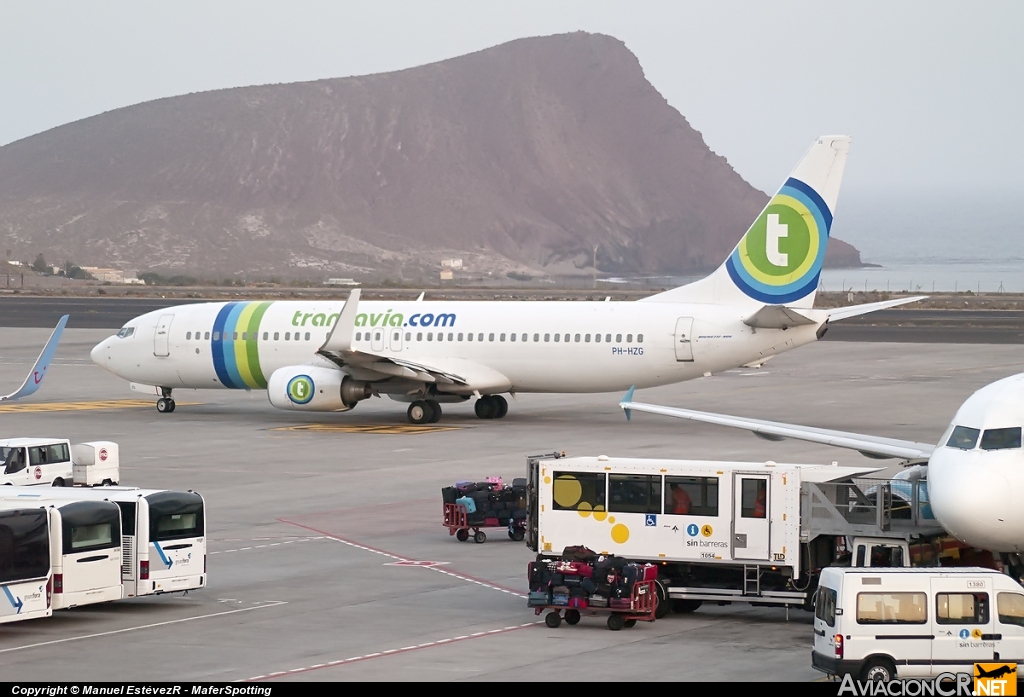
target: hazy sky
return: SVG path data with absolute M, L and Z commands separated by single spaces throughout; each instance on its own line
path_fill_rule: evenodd
M 1021 133 L 1024 85 L 1024 2 L 593 2 L 484 2 L 257 2 L 23 2 L 0 0 L 0 145 L 104 111 L 160 97 L 235 86 L 298 81 L 390 71 L 456 56 L 522 37 L 586 30 L 619 37 L 638 57 L 649 80 L 745 178 L 760 189 L 774 190 L 817 135 L 838 132 L 854 136 L 844 189 L 865 194 L 896 189 L 1019 193 L 1024 187 L 1024 138 Z

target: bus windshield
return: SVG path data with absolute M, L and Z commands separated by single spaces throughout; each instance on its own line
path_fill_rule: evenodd
M 145 498 L 149 504 L 149 515 L 150 541 L 156 542 L 205 536 L 204 504 L 202 499 L 198 494 L 183 492 L 172 492 L 168 491 L 149 495 Z
M 104 501 L 80 501 L 61 508 L 63 553 L 67 554 L 121 547 L 121 535 L 120 512 L 115 504 Z
M 0 511 L 0 583 L 4 583 L 44 577 L 50 572 L 47 512 L 43 509 Z

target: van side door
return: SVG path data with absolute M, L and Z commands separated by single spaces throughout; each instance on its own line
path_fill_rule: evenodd
M 1019 588 L 1011 590 L 1004 590 L 997 588 L 995 592 L 996 614 L 995 634 L 1000 637 L 996 640 L 998 661 L 1016 662 L 1024 665 L 1024 595 Z M 1013 585 L 1007 580 L 1005 585 Z M 1017 680 L 1021 679 L 1018 673 Z
M 973 673 L 973 664 L 977 662 L 992 662 L 996 651 L 992 601 L 992 583 L 990 578 L 958 574 L 954 577 L 931 578 L 931 609 L 933 616 L 932 670 L 935 674 L 945 671 Z

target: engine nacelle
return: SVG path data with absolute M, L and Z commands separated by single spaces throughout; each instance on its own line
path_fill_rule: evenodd
M 370 384 L 355 380 L 349 375 L 338 369 L 307 365 L 305 366 L 289 366 L 278 369 L 272 374 L 268 384 L 268 396 L 272 405 L 280 409 L 306 411 L 346 411 L 354 407 L 357 402 L 370 396 L 372 392 Z

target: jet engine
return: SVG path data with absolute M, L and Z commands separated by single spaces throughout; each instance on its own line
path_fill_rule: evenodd
M 273 373 L 268 383 L 268 396 L 272 405 L 280 409 L 306 411 L 346 411 L 352 409 L 357 402 L 372 396 L 372 389 L 369 383 L 356 380 L 341 370 L 323 367 L 306 365 L 282 367 Z

